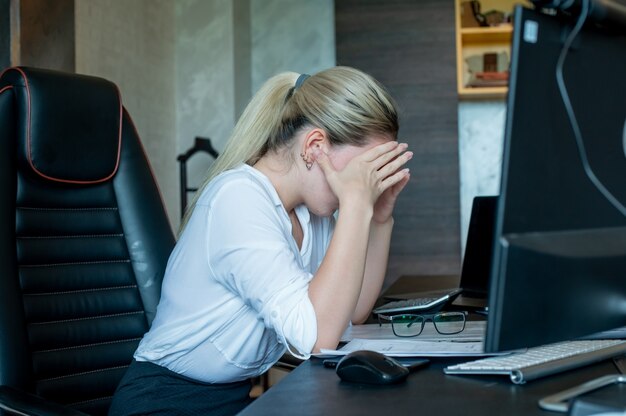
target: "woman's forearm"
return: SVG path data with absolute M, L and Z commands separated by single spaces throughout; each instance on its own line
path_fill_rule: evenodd
M 362 290 L 370 229 L 373 208 L 363 201 L 355 200 L 354 203 L 347 203 L 341 206 L 333 236 L 325 257 L 309 286 L 309 296 L 316 314 L 318 335 L 314 350 L 318 352 L 320 348 L 336 348 L 342 334 L 353 315 Z
M 380 294 L 386 273 L 391 238 L 394 220 L 391 216 L 389 220 L 382 224 L 372 221 L 369 238 L 363 283 L 359 299 L 352 318 L 353 323 L 360 324 L 366 321 L 370 314 L 371 310 Z

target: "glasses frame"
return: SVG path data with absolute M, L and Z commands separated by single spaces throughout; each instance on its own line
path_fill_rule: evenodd
M 388 320 L 391 324 L 394 335 L 405 338 L 415 337 L 421 335 L 427 321 L 431 321 L 436 331 L 442 335 L 455 335 L 465 330 L 467 312 L 463 311 L 455 312 L 441 312 L 430 314 L 412 314 L 384 315 L 378 314 L 379 327 L 383 325 L 381 319 Z M 401 335 L 397 333 L 394 324 L 394 318 L 399 318 L 401 317 L 417 317 L 422 318 L 420 331 L 413 335 Z M 441 332 L 437 326 L 435 317 L 440 316 L 447 316 L 445 315 L 452 316 L 451 315 L 463 317 L 463 324 L 460 330 L 453 332 Z

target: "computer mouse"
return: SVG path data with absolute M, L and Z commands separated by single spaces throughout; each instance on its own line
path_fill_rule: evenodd
M 360 350 L 352 352 L 345 356 L 337 363 L 336 370 L 337 374 L 342 380 L 355 383 L 376 384 L 391 384 L 400 382 L 405 380 L 409 373 L 409 369 L 405 367 L 396 360 L 383 354 L 377 352 L 365 350 Z

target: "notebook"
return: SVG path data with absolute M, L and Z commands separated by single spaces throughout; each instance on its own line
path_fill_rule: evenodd
M 391 300 L 413 300 L 423 297 L 443 297 L 447 295 L 454 300 L 448 304 L 461 308 L 471 310 L 486 311 L 488 303 L 488 290 L 493 248 L 496 214 L 497 196 L 475 196 L 473 201 L 460 279 L 458 288 L 441 289 L 434 292 L 417 292 L 385 297 Z M 378 309 L 384 310 L 386 308 L 382 307 Z

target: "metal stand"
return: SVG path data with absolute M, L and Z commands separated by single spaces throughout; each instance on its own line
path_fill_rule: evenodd
M 183 154 L 178 155 L 177 159 L 180 165 L 180 185 L 181 217 L 184 215 L 187 204 L 187 194 L 190 192 L 194 192 L 198 190 L 197 188 L 190 188 L 187 183 L 187 161 L 195 154 L 201 151 L 210 154 L 215 159 L 220 155 L 212 146 L 210 138 L 196 137 L 195 140 L 194 145 Z

